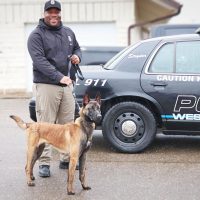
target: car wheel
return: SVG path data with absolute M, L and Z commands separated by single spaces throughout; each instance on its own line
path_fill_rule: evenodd
M 150 110 L 146 107 L 141 104 L 134 102 L 123 102 L 115 105 L 108 110 L 104 117 L 102 125 L 102 130 L 104 138 L 111 144 L 111 146 L 120 151 L 120 152 L 133 153 L 139 152 L 145 149 L 151 143 L 155 136 L 156 132 L 156 121 L 154 116 Z

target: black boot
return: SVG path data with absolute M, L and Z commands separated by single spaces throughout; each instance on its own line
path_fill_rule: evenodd
M 69 162 L 60 161 L 59 166 L 60 169 L 69 169 Z M 77 170 L 79 170 L 79 166 L 77 164 L 76 169 Z
M 46 177 L 50 177 L 50 168 L 49 170 L 50 166 L 48 165 L 40 165 L 39 168 L 39 176 L 45 178 Z

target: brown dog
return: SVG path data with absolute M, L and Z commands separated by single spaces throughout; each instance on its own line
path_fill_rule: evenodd
M 69 195 L 75 194 L 73 190 L 73 185 L 75 170 L 78 161 L 79 159 L 79 178 L 83 189 L 86 190 L 92 189 L 85 184 L 85 173 L 86 153 L 90 147 L 92 138 L 92 133 L 95 127 L 95 123 L 101 121 L 100 102 L 100 96 L 98 95 L 96 96 L 95 101 L 91 101 L 88 95 L 83 96 L 83 106 L 79 113 L 80 117 L 76 119 L 75 123 L 68 123 L 64 125 L 46 123 L 41 122 L 35 123 L 26 123 L 22 121 L 19 117 L 15 116 L 9 116 L 14 119 L 20 128 L 25 129 L 28 135 L 28 141 L 27 162 L 25 167 L 27 179 L 27 183 L 30 187 L 35 185 L 33 181 L 35 178 L 33 174 L 33 168 L 36 161 L 41 155 L 45 146 L 45 143 L 48 143 L 54 146 L 59 151 L 64 153 L 68 153 L 70 158 L 69 165 L 67 185 L 67 191 Z

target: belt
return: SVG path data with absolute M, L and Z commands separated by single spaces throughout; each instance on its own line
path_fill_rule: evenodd
M 58 86 L 64 87 L 68 87 L 66 86 L 68 85 L 64 84 L 59 83 Z

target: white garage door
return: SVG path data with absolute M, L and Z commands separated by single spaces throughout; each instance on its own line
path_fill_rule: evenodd
M 82 23 L 80 24 L 76 23 L 74 24 L 67 24 L 66 26 L 70 27 L 75 33 L 75 34 L 80 46 L 117 46 L 117 33 L 116 24 L 114 23 Z M 32 62 L 27 50 L 26 51 L 26 56 L 27 70 L 28 78 L 27 89 L 28 91 L 32 91 Z M 26 24 L 25 28 L 26 42 L 29 35 L 32 31 L 35 28 L 36 24 Z

